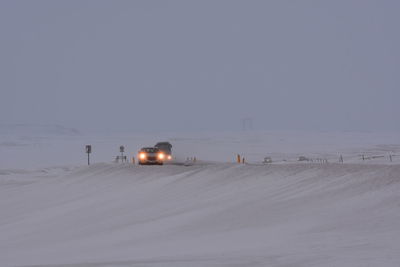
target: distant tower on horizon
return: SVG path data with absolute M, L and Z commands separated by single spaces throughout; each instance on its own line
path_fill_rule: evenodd
M 253 130 L 253 119 L 250 117 L 246 117 L 242 119 L 242 130 L 244 131 Z

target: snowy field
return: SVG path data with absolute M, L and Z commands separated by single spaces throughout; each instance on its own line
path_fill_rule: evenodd
M 237 153 L 243 156 L 250 163 L 261 163 L 267 155 L 276 163 L 297 162 L 298 156 L 304 156 L 311 159 L 326 158 L 332 163 L 338 162 L 341 154 L 345 163 L 390 164 L 389 154 L 398 155 L 392 158 L 394 163 L 400 163 L 400 133 L 383 134 L 369 133 L 291 132 L 222 132 L 144 134 L 80 134 L 78 131 L 57 126 L 34 126 L 30 125 L 4 126 L 0 125 L 0 169 L 32 169 L 48 167 L 71 165 L 75 166 L 85 164 L 87 160 L 85 152 L 85 144 L 91 144 L 93 149 L 91 156 L 92 161 L 97 163 L 112 162 L 119 153 L 119 146 L 124 144 L 126 153 L 129 158 L 136 155 L 141 147 L 154 145 L 160 141 L 170 141 L 173 145 L 174 155 L 180 161 L 184 161 L 188 157 L 195 157 L 201 160 L 225 163 L 235 161 Z M 379 156 L 379 158 L 362 161 L 362 154 L 367 158 L 373 156 Z
M 0 129 L 0 266 L 91 266 L 95 267 L 128 266 L 142 267 L 261 266 L 400 266 L 400 157 L 394 156 L 390 162 L 389 155 L 400 155 L 400 134 L 274 132 L 174 134 L 153 135 L 86 135 L 60 127 L 41 127 L 22 126 Z M 152 145 L 159 141 L 171 141 L 177 160 L 183 162 L 188 157 L 195 157 L 199 160 L 191 166 L 139 166 L 127 163 L 119 164 L 111 162 L 119 153 L 118 147 L 125 144 L 128 157 L 134 156 L 140 147 Z M 93 145 L 92 166 L 86 166 L 85 144 Z M 329 163 L 297 162 L 299 156 L 315 159 L 327 159 Z M 249 164 L 235 164 L 235 158 L 238 153 L 244 156 Z M 273 157 L 273 164 L 261 164 L 265 156 Z M 338 163 L 339 155 L 343 156 L 344 164 Z

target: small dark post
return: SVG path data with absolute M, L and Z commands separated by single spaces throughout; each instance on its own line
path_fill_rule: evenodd
M 91 149 L 91 145 L 86 145 L 86 151 L 88 159 L 87 160 L 89 166 L 90 164 L 90 156 L 89 156 L 91 152 L 92 148 Z

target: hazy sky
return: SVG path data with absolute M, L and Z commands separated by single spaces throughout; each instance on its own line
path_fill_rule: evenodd
M 58 124 L 85 130 L 193 131 L 198 130 L 240 130 L 242 117 L 252 117 L 255 130 L 278 130 L 283 129 L 357 131 L 400 131 L 400 1 L 349 1 L 185 1 L 2 1 L 0 7 L 0 123 Z

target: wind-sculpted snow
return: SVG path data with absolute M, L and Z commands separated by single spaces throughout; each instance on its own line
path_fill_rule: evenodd
M 297 164 L 258 166 L 227 164 L 201 164 L 193 166 L 143 166 L 111 164 L 96 164 L 88 167 L 45 169 L 33 172 L 5 171 L 0 176 L 0 266 L 235 266 L 398 266 L 400 245 L 400 165 L 306 164 Z

